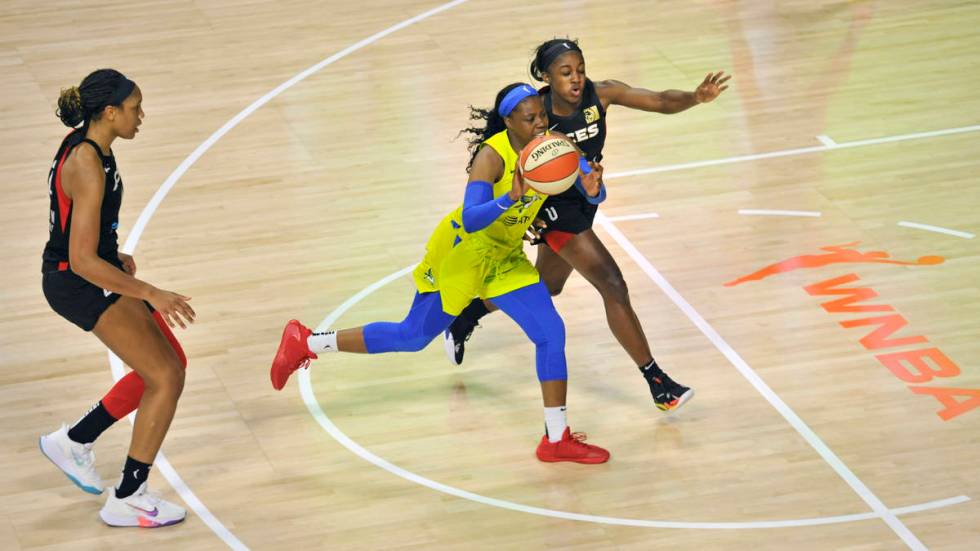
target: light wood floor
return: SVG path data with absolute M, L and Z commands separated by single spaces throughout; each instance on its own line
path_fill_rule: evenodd
M 380 31 L 439 6 L 436 2 L 157 2 L 93 3 L 5 0 L 0 11 L 0 135 L 2 283 L 0 287 L 0 543 L 3 549 L 305 549 L 901 549 L 980 549 L 980 407 L 943 421 L 935 388 L 980 389 L 980 259 L 977 239 L 900 225 L 906 221 L 975 234 L 980 230 L 980 76 L 980 5 L 974 2 L 529 2 L 470 0 L 380 38 L 310 75 L 254 110 L 184 168 L 146 226 L 134 251 L 143 279 L 191 295 L 200 320 L 180 336 L 190 359 L 186 389 L 163 450 L 178 475 L 215 518 L 216 531 L 193 511 L 181 526 L 152 531 L 109 529 L 97 520 L 102 500 L 77 491 L 37 450 L 37 436 L 75 419 L 102 395 L 113 381 L 104 347 L 50 311 L 40 291 L 39 256 L 47 233 L 47 165 L 65 131 L 53 114 L 57 93 L 97 67 L 117 67 L 142 86 L 146 119 L 137 140 L 114 146 L 127 188 L 121 222 L 124 239 L 159 186 L 222 125 L 294 75 Z M 467 105 L 488 105 L 503 84 L 525 79 L 532 48 L 556 34 L 579 37 L 593 79 L 613 78 L 655 89 L 691 89 L 712 69 L 732 72 L 731 89 L 715 102 L 671 117 L 612 108 L 606 150 L 609 194 L 597 232 L 620 264 L 655 355 L 677 379 L 698 389 L 696 399 L 672 416 L 657 412 L 642 381 L 608 330 L 598 294 L 575 274 L 557 302 L 568 328 L 570 425 L 613 453 L 603 466 L 540 464 L 532 455 L 543 417 L 530 344 L 508 318 L 489 316 L 470 342 L 464 367 L 448 366 L 438 341 L 419 354 L 322 357 L 311 372 L 309 408 L 295 377 L 281 394 L 270 389 L 268 369 L 283 323 L 294 316 L 313 326 L 367 286 L 418 261 L 432 225 L 462 199 L 467 151 L 455 133 L 467 123 Z M 727 288 L 724 283 L 785 260 L 854 241 L 905 262 L 932 255 L 946 258 L 938 265 L 837 264 L 797 270 Z M 337 327 L 401 317 L 411 301 L 411 282 L 403 276 L 367 295 L 340 317 Z M 920 383 L 903 382 L 877 356 L 930 348 L 948 357 L 959 374 Z M 804 288 L 850 274 L 878 295 L 865 304 L 890 305 L 889 312 L 833 311 L 835 295 L 810 295 Z M 129 423 L 120 423 L 99 440 L 99 472 L 114 482 L 129 442 Z M 840 323 L 889 314 L 908 323 L 890 338 L 924 336 L 929 342 L 902 345 L 866 338 L 878 326 Z M 448 494 L 397 475 L 353 452 L 356 446 L 414 475 L 473 495 Z M 170 498 L 181 499 L 158 465 L 150 483 Z M 807 211 L 821 216 L 757 216 L 739 209 Z M 313 417 L 316 409 L 352 442 L 348 448 Z

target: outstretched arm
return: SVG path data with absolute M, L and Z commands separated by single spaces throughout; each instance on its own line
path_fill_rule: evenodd
M 654 91 L 641 88 L 635 88 L 621 81 L 615 80 L 607 80 L 596 83 L 596 90 L 604 106 L 619 105 L 635 109 L 666 114 L 674 114 L 688 109 L 700 103 L 707 103 L 714 100 L 728 87 L 725 83 L 730 79 L 730 75 L 725 75 L 723 71 L 715 73 L 709 73 L 701 84 L 692 92 L 677 90 Z

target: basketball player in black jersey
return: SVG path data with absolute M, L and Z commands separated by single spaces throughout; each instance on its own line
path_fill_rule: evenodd
M 171 422 L 185 380 L 181 353 L 167 328 L 193 321 L 195 314 L 185 296 L 157 288 L 134 277 L 137 268 L 131 256 L 118 252 L 117 226 L 123 186 L 111 145 L 116 138 L 133 139 L 143 118 L 141 90 L 132 81 L 113 69 L 100 69 L 88 75 L 79 86 L 63 90 L 58 102 L 58 116 L 66 126 L 74 128 L 63 140 L 49 172 L 50 215 L 49 226 L 50 236 L 43 253 L 42 282 L 44 295 L 54 311 L 86 331 L 90 331 L 135 371 L 125 377 L 70 429 L 66 426 L 40 438 L 41 451 L 83 490 L 100 495 L 103 489 L 94 465 L 93 442 L 110 424 L 139 405 L 130 447 L 119 485 L 109 495 L 99 517 L 112 526 L 156 527 L 177 523 L 185 518 L 185 510 L 146 491 L 147 475 Z M 156 311 L 157 322 L 148 305 Z
M 578 183 L 563 193 L 547 198 L 539 214 L 545 226 L 542 237 L 546 246 L 539 246 L 536 267 L 553 296 L 560 293 L 572 270 L 578 271 L 601 293 L 610 329 L 643 374 L 658 408 L 667 411 L 678 408 L 693 396 L 693 390 L 677 383 L 664 373 L 654 360 L 642 328 L 630 302 L 627 287 L 617 263 L 592 229 L 593 221 L 599 205 L 605 197 L 604 186 L 594 197 Z M 619 105 L 644 111 L 673 114 L 716 99 L 726 88 L 729 77 L 722 72 L 708 74 L 694 92 L 668 90 L 659 92 L 633 87 L 618 80 L 592 81 L 586 75 L 583 53 L 575 40 L 553 39 L 539 45 L 530 67 L 532 77 L 547 85 L 540 90 L 553 129 L 565 134 L 574 141 L 590 161 L 601 162 L 606 130 L 605 117 L 608 106 Z M 474 300 L 444 333 L 447 353 L 456 365 L 462 362 L 466 343 L 478 321 L 490 311 L 482 301 Z

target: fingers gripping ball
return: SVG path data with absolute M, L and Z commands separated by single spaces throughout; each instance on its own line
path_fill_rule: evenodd
M 523 149 L 520 154 L 519 162 L 525 182 L 537 192 L 549 195 L 559 194 L 572 186 L 578 177 L 579 167 L 579 154 L 573 145 L 564 137 L 547 134 L 533 138 Z

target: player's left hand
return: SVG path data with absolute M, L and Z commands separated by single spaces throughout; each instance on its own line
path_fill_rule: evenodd
M 601 164 L 595 162 L 589 161 L 589 164 L 592 170 L 589 174 L 580 174 L 581 182 L 586 191 L 590 197 L 595 197 L 599 195 L 602 183 L 603 168 Z
M 732 77 L 729 75 L 725 75 L 723 70 L 715 73 L 709 73 L 701 84 L 697 88 L 694 93 L 697 103 L 707 103 L 712 101 L 716 98 L 729 87 L 725 83 Z
M 123 265 L 123 269 L 128 275 L 134 276 L 136 272 L 136 265 L 134 260 L 132 256 L 119 251 L 118 256 Z

